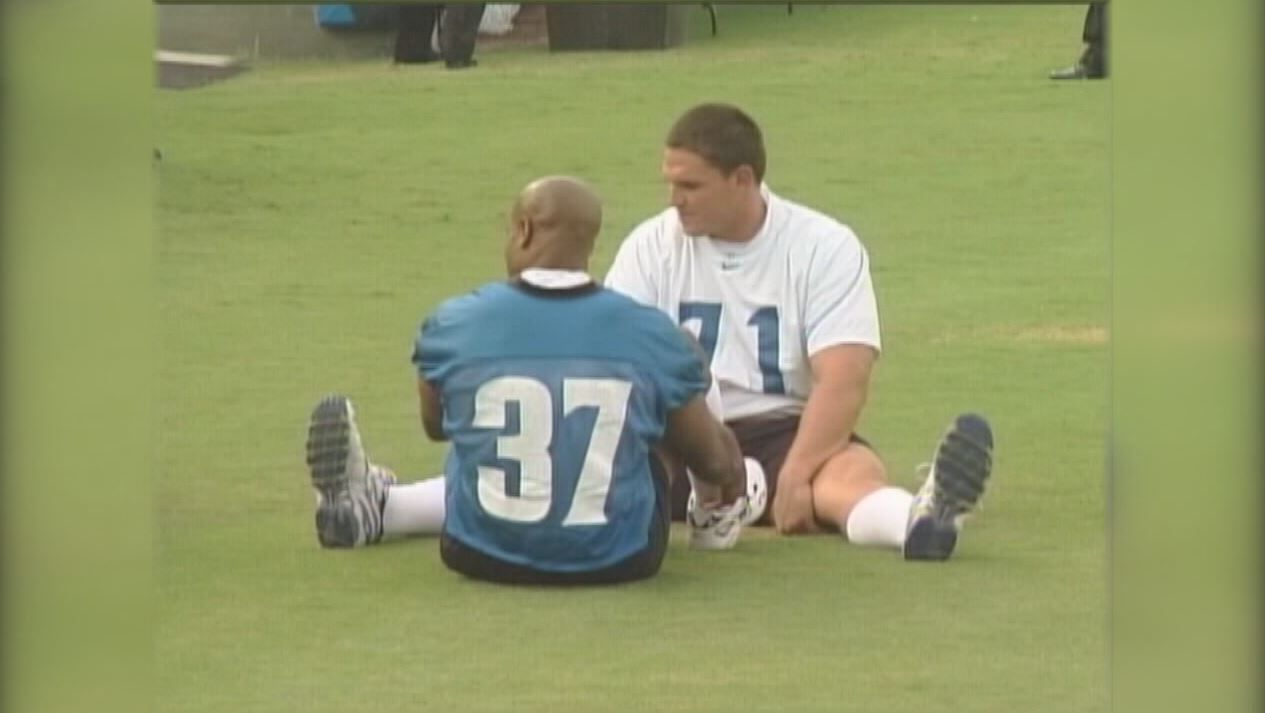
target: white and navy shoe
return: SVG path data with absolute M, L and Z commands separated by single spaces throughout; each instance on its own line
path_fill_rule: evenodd
M 699 504 L 696 498 L 691 500 L 687 509 L 686 518 L 690 531 L 688 544 L 691 549 L 704 550 L 722 550 L 734 548 L 742 528 L 742 521 L 748 510 L 748 502 L 746 496 L 739 496 L 732 504 L 711 506 Z
M 309 467 L 312 485 L 318 494 L 315 521 L 318 541 L 325 548 L 347 548 L 364 546 L 378 542 L 383 534 L 383 509 L 389 487 L 396 479 L 390 471 L 370 463 L 363 447 L 350 400 L 340 395 L 332 395 L 324 398 L 312 411 L 306 446 L 306 461 Z
M 976 414 L 964 414 L 957 417 L 937 446 L 929 474 L 917 494 L 911 507 L 903 550 L 905 560 L 947 560 L 954 550 L 963 521 L 976 506 L 983 494 L 992 466 L 993 437 L 988 421 Z
M 742 526 L 753 526 L 765 512 L 768 502 L 768 487 L 766 475 L 760 463 L 753 458 L 747 457 L 744 460 L 746 483 L 746 509 L 743 513 L 740 521 Z M 696 502 L 696 494 L 692 489 L 687 500 L 686 508 L 687 513 L 695 508 Z

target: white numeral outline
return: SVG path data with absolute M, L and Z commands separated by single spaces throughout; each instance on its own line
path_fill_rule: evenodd
M 520 465 L 519 495 L 510 495 L 506 488 L 507 474 L 503 468 L 478 465 L 478 500 L 485 511 L 498 518 L 521 523 L 539 522 L 547 516 L 553 500 L 553 465 L 549 450 L 554 436 L 553 397 L 541 381 L 525 377 L 507 376 L 489 380 L 476 391 L 473 427 L 502 430 L 506 427 L 505 406 L 512 401 L 519 405 L 519 433 L 496 437 L 496 458 L 517 461 Z M 564 417 L 583 407 L 597 407 L 597 412 L 571 503 L 563 522 L 567 526 L 606 524 L 605 504 L 612 483 L 614 457 L 624 430 L 632 384 L 624 380 L 607 378 L 572 378 L 563 380 Z

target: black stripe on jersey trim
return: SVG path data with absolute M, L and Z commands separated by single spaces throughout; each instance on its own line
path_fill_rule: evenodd
M 510 286 L 532 295 L 556 298 L 564 298 L 585 296 L 596 292 L 602 289 L 600 285 L 591 281 L 574 287 L 564 288 L 547 288 L 529 283 L 517 277 L 510 281 Z

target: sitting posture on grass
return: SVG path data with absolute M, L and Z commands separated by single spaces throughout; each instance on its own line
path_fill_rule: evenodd
M 413 353 L 423 426 L 429 438 L 451 442 L 443 477 L 399 485 L 390 470 L 369 460 L 350 400 L 342 396 L 328 396 L 312 411 L 306 457 L 317 494 L 316 529 L 320 545 L 333 548 L 368 546 L 390 535 L 439 534 L 441 557 L 449 568 L 476 578 L 513 583 L 606 583 L 643 579 L 659 571 L 669 533 L 668 482 L 657 451 L 687 467 L 699 493 L 691 515 L 690 545 L 704 549 L 727 549 L 735 544 L 746 508 L 744 462 L 732 433 L 708 411 L 709 374 L 688 336 L 660 312 L 595 283 L 586 270 L 601 224 L 601 204 L 593 190 L 576 179 L 554 176 L 530 183 L 514 202 L 506 258 L 509 281 L 490 284 L 441 305 L 422 323 Z
M 761 130 L 750 116 L 731 104 L 703 104 L 686 111 L 669 130 L 661 169 L 669 189 L 670 207 L 636 227 L 624 241 L 605 280 L 606 285 L 658 310 L 697 334 L 719 387 L 723 417 L 737 438 L 744 455 L 758 463 L 751 476 L 765 476 L 770 510 L 749 516 L 786 534 L 836 531 L 855 544 L 899 547 L 910 560 L 945 560 L 953 553 L 963 519 L 979 501 L 991 470 L 993 439 L 988 421 L 972 413 L 956 417 L 934 452 L 930 471 L 917 495 L 888 484 L 885 468 L 874 448 L 855 432 L 881 345 L 877 307 L 867 252 L 852 230 L 830 217 L 776 195 L 764 184 L 766 158 Z M 683 516 L 690 494 L 688 482 L 674 484 L 673 516 Z

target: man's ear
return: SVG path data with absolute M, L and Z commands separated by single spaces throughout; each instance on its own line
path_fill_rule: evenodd
M 534 226 L 529 218 L 520 218 L 518 228 L 518 234 L 519 248 L 524 250 L 528 249 L 531 244 L 534 237 Z
M 755 176 L 754 170 L 750 165 L 743 164 L 734 169 L 731 176 L 738 185 L 742 186 L 759 184 Z

